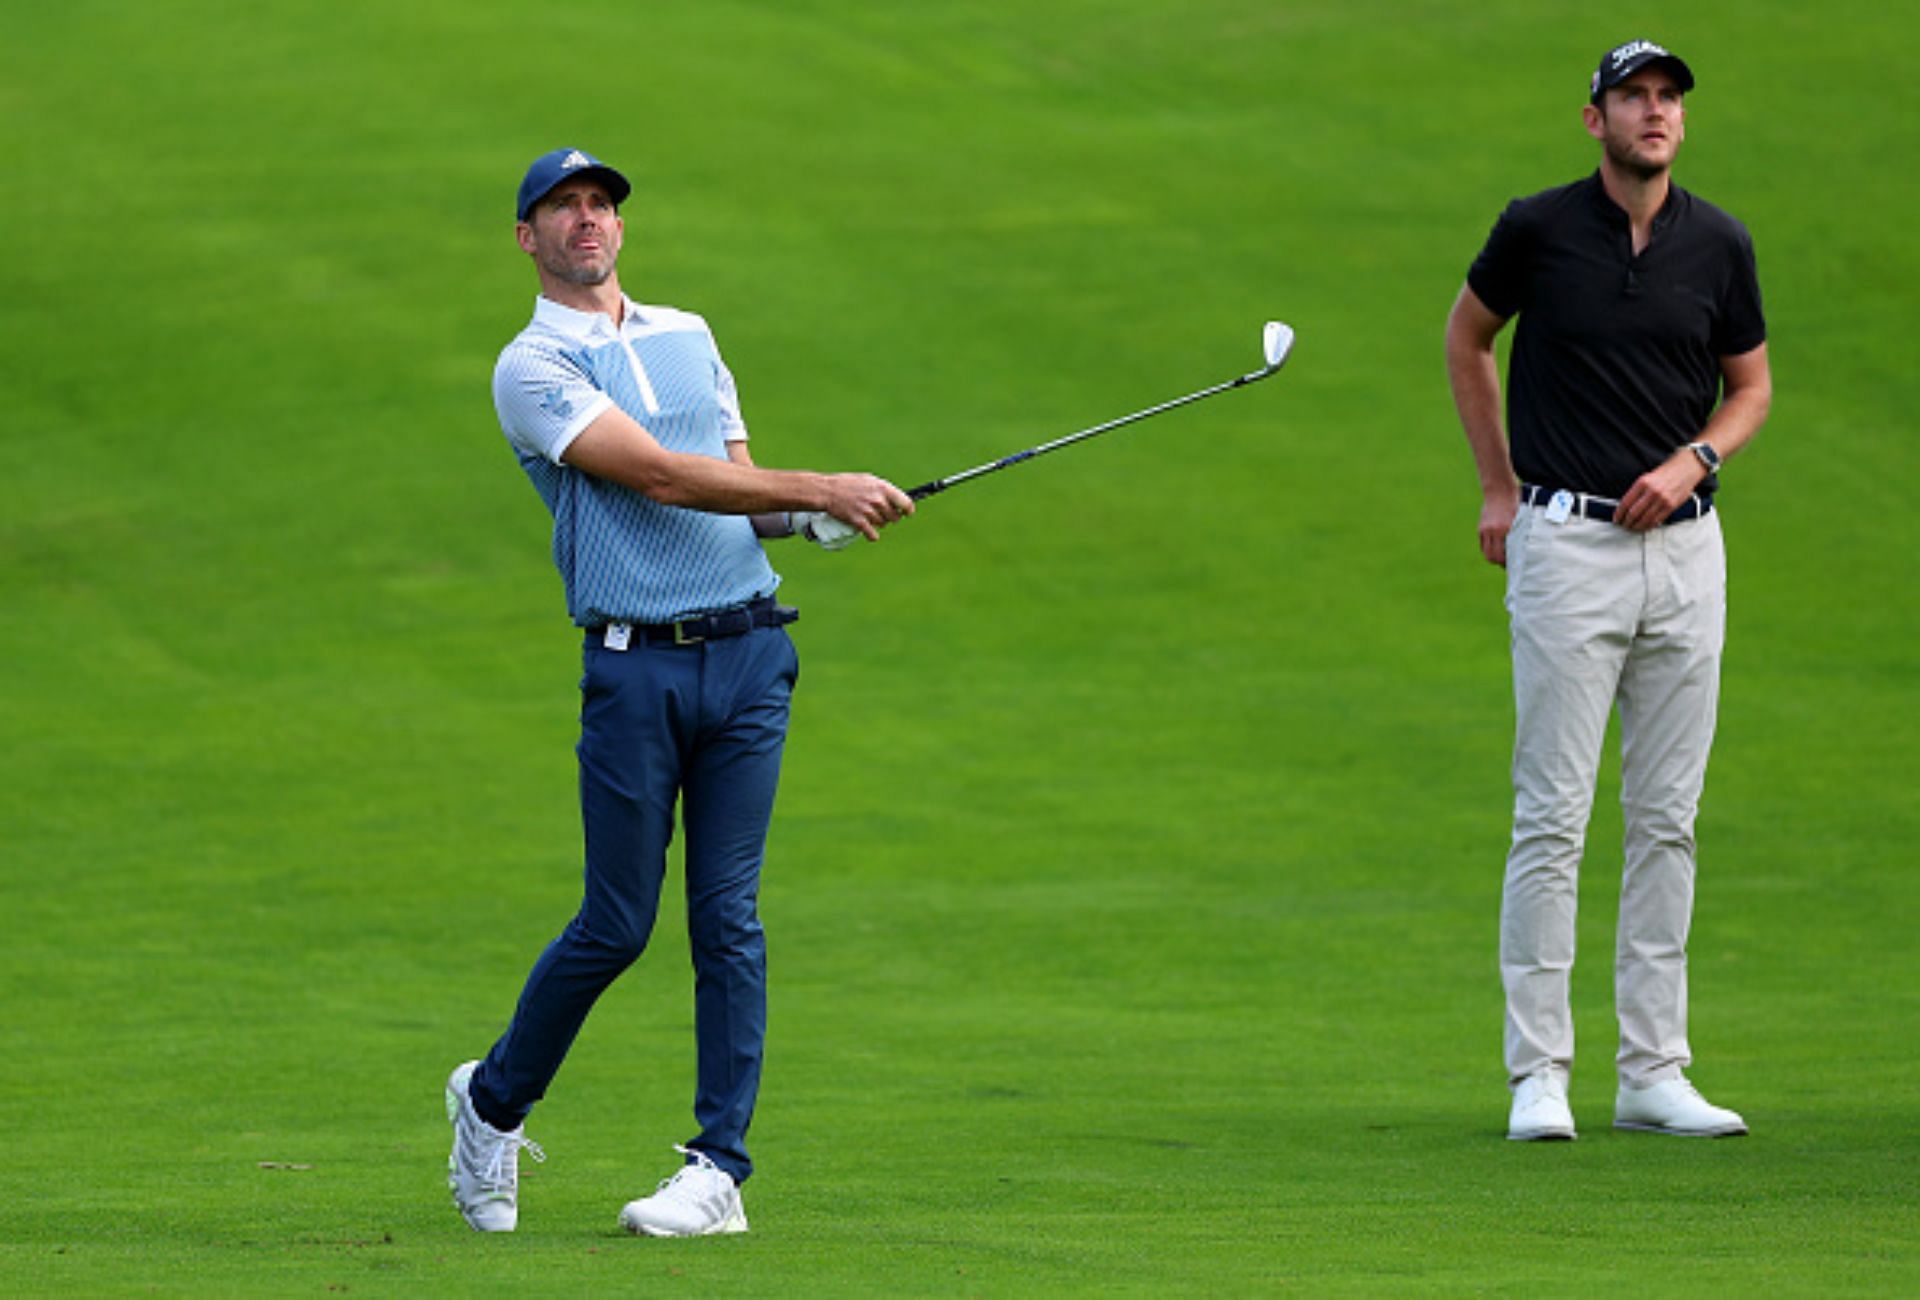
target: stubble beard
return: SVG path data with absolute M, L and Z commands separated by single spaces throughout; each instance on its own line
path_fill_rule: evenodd
M 1616 167 L 1643 182 L 1654 181 L 1671 170 L 1671 160 L 1655 161 L 1639 153 L 1632 142 L 1608 137 L 1605 147 L 1607 156 Z
M 603 284 L 613 272 L 613 259 L 609 257 L 603 262 L 575 262 L 568 259 L 563 251 L 550 256 L 543 261 L 544 268 L 549 275 L 560 281 L 582 287 L 593 287 Z

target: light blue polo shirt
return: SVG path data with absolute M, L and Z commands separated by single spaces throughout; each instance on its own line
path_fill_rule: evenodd
M 493 380 L 494 401 L 504 433 L 554 520 L 551 552 L 565 584 L 568 611 L 576 625 L 594 627 L 611 622 L 660 623 L 770 595 L 779 584 L 748 518 L 661 505 L 624 486 L 581 471 L 560 459 L 572 440 L 611 405 L 617 405 L 669 450 L 727 459 L 726 442 L 747 438 L 734 383 L 704 319 L 692 313 L 626 301 L 620 327 L 603 313 L 583 313 L 540 297 L 531 323 L 500 353 Z

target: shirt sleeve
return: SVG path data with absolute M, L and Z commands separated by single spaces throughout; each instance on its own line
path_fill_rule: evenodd
M 748 441 L 749 434 L 742 415 L 735 379 L 721 355 L 709 325 L 707 332 L 714 362 L 716 391 L 720 412 L 720 425 L 723 442 Z
M 1712 343 L 1715 355 L 1725 357 L 1738 356 L 1750 351 L 1766 341 L 1767 333 L 1757 272 L 1757 264 L 1751 239 L 1744 227 L 1740 227 L 1725 301 L 1719 314 Z
M 519 339 L 503 352 L 495 369 L 493 391 L 497 414 L 506 437 L 521 454 L 559 463 L 568 445 L 612 404 L 612 398 L 595 386 L 582 366 L 556 346 Z
M 1467 274 L 1467 284 L 1486 307 L 1500 317 L 1512 317 L 1524 304 L 1530 244 L 1520 200 L 1513 200 L 1496 222 L 1484 246 Z

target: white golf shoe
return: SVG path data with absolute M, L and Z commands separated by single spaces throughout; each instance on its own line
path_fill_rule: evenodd
M 448 1180 L 456 1206 L 473 1230 L 485 1232 L 511 1232 L 517 1225 L 518 1153 L 523 1148 L 538 1162 L 546 1158 L 539 1146 L 526 1138 L 522 1127 L 506 1133 L 495 1128 L 479 1117 L 471 1102 L 468 1083 L 479 1061 L 469 1061 L 456 1068 L 448 1079 L 445 1092 L 446 1110 L 454 1131 Z
M 748 1226 L 740 1193 L 731 1176 L 714 1164 L 704 1153 L 678 1146 L 674 1149 L 692 1158 L 676 1174 L 661 1183 L 653 1195 L 627 1203 L 618 1217 L 622 1228 L 639 1236 L 672 1237 L 747 1232 Z
M 1644 1088 L 1621 1086 L 1616 1097 L 1615 1128 L 1696 1137 L 1740 1136 L 1748 1133 L 1747 1125 L 1738 1113 L 1708 1103 L 1686 1079 L 1676 1078 Z
M 1572 1140 L 1577 1136 L 1564 1085 L 1550 1069 L 1525 1077 L 1514 1089 L 1507 1137 L 1513 1141 Z

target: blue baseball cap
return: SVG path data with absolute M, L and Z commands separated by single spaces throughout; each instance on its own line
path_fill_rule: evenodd
M 544 154 L 532 163 L 519 187 L 517 199 L 517 220 L 526 221 L 533 207 L 562 181 L 584 174 L 592 174 L 602 179 L 616 207 L 625 201 L 631 191 L 631 185 L 618 170 L 576 148 L 563 148 Z

